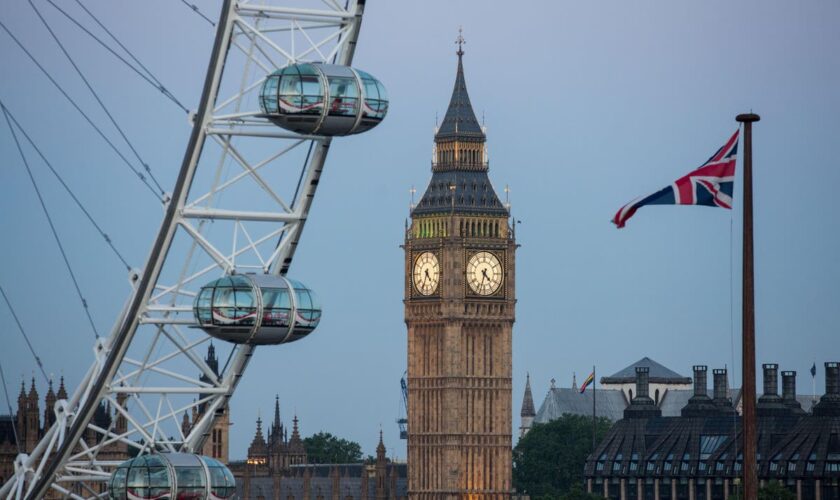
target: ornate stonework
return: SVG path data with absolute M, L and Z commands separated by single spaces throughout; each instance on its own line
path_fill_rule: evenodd
M 485 133 L 476 120 L 466 90 L 462 61 L 463 52 L 459 50 L 458 71 L 450 107 L 436 134 L 432 179 L 421 201 L 412 211 L 412 222 L 405 235 L 405 317 L 408 333 L 408 433 L 409 499 L 511 498 L 511 413 L 512 333 L 515 304 L 515 240 L 509 226 L 509 210 L 500 202 L 487 176 L 488 166 Z M 437 267 L 424 263 L 437 261 Z

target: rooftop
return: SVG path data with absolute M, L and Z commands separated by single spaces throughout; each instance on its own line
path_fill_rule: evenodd
M 636 367 L 645 367 L 649 368 L 649 383 L 679 384 L 691 384 L 693 379 L 684 376 L 647 357 L 641 359 L 610 376 L 604 377 L 600 380 L 601 384 L 617 384 L 636 383 Z

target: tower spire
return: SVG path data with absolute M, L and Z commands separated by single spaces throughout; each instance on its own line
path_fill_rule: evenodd
M 467 90 L 463 66 L 463 48 L 464 40 L 460 33 L 457 41 L 459 48 L 457 52 L 458 61 L 455 84 L 448 108 L 435 136 L 435 142 L 440 143 L 455 140 L 462 140 L 483 142 L 486 138 L 475 115 Z
M 536 414 L 532 394 L 530 383 L 530 377 L 529 372 L 526 376 L 526 384 L 520 416 L 523 417 L 534 417 Z

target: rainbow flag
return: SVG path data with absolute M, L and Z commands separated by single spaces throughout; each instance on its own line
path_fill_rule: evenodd
M 582 395 L 583 394 L 589 385 L 594 382 L 595 374 L 594 370 L 584 381 L 581 385 L 579 391 Z

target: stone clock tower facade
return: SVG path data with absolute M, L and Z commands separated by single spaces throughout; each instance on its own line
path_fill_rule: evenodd
M 510 499 L 511 485 L 512 328 L 515 315 L 515 243 L 506 206 L 501 203 L 489 180 L 485 132 L 476 119 L 468 96 L 463 69 L 463 51 L 459 48 L 456 81 L 447 113 L 436 133 L 431 180 L 419 203 L 413 208 L 405 242 L 405 317 L 408 333 L 408 483 L 409 499 Z

